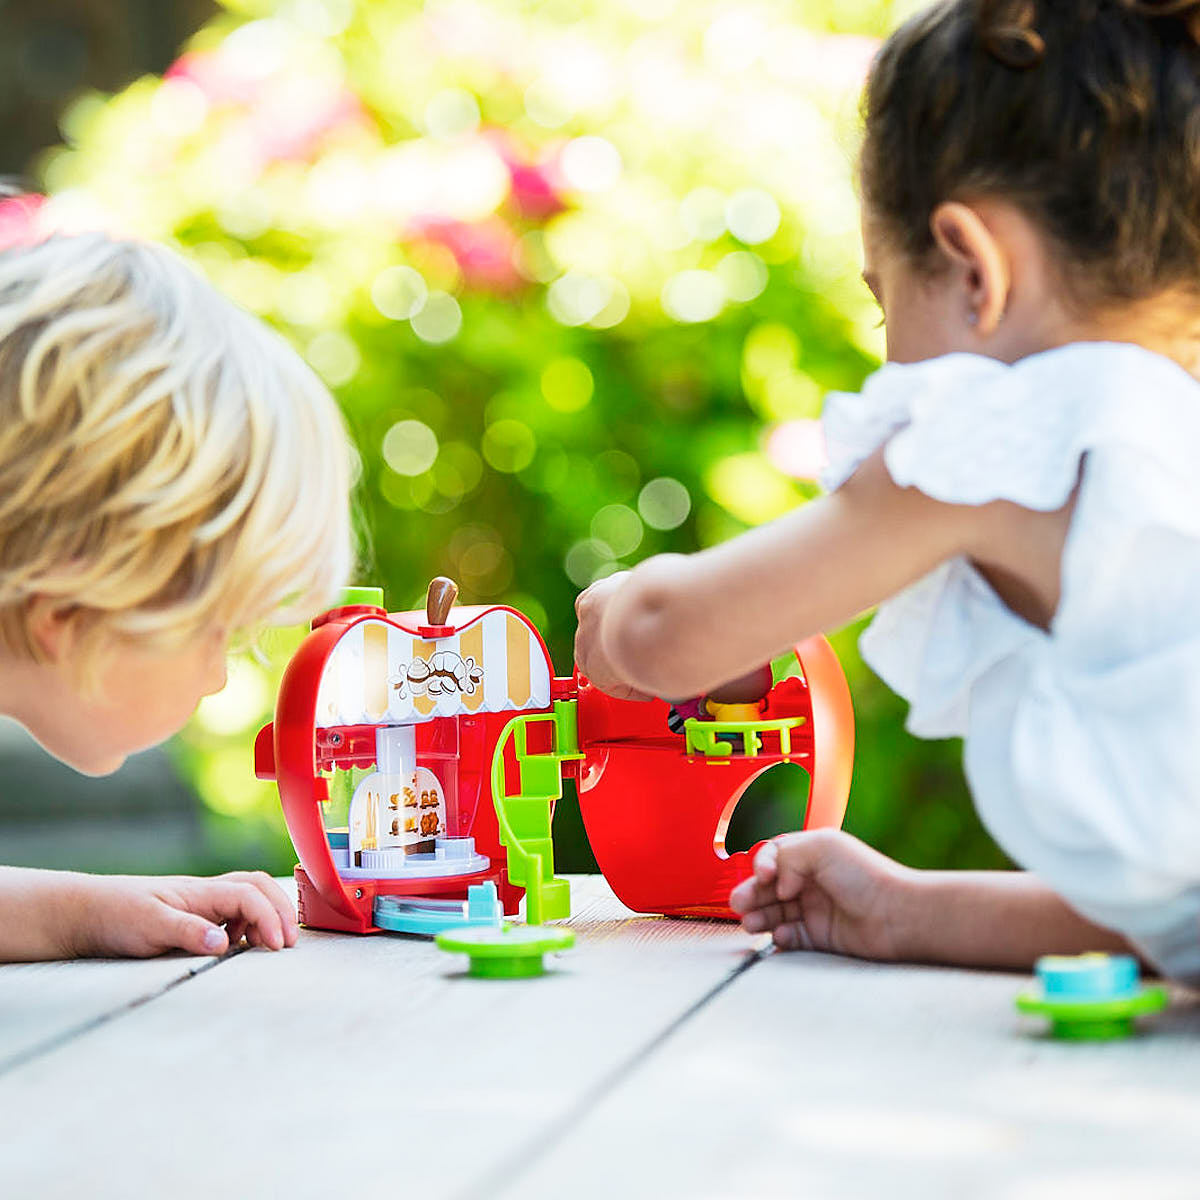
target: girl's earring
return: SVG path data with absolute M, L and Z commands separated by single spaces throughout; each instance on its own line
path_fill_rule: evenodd
M 973 327 L 978 324 L 978 314 L 972 310 L 967 316 L 967 324 Z

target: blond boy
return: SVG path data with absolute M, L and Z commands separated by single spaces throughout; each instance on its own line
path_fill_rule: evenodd
M 0 711 L 22 723 L 50 753 L 87 775 L 113 772 L 129 754 L 160 742 L 180 728 L 202 697 L 223 687 L 229 639 L 266 623 L 304 619 L 333 596 L 350 569 L 350 453 L 338 411 L 326 390 L 280 337 L 221 297 L 185 264 L 163 248 L 88 234 L 0 252 Z M 284 893 L 263 873 L 236 872 L 213 879 L 112 877 L 0 867 L 0 962 L 94 955 L 148 955 L 174 948 L 217 955 L 245 935 L 251 943 L 277 949 L 296 941 L 296 916 Z

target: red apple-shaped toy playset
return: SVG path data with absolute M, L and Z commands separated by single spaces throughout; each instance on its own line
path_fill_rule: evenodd
M 506 606 L 455 606 L 456 585 L 440 578 L 431 583 L 425 612 L 385 612 L 381 589 L 350 588 L 341 606 L 319 616 L 283 674 L 274 721 L 259 732 L 255 748 L 256 774 L 277 781 L 287 825 L 300 860 L 297 870 L 301 919 L 307 926 L 364 933 L 385 929 L 430 933 L 462 925 L 499 925 L 502 913 L 514 914 L 524 890 L 529 924 L 569 916 L 569 885 L 554 876 L 551 818 L 565 778 L 575 779 L 586 832 L 598 863 L 618 897 L 634 911 L 729 918 L 728 892 L 750 873 L 753 851 L 727 854 L 723 845 L 732 812 L 751 781 L 779 763 L 799 763 L 811 781 L 803 827 L 841 826 L 848 795 L 853 757 L 853 715 L 844 675 L 828 642 L 816 636 L 796 647 L 798 671 L 773 684 L 760 700 L 713 695 L 691 716 L 664 701 L 628 702 L 603 694 L 580 675 L 557 678 L 540 634 L 524 615 Z

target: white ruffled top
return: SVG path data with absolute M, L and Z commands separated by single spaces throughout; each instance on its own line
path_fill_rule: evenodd
M 965 557 L 947 562 L 881 606 L 861 644 L 865 659 L 911 706 L 908 729 L 922 737 L 965 736 L 965 770 L 981 819 L 1014 861 L 1036 872 L 1085 916 L 1124 933 L 1163 971 L 1178 978 L 1200 981 L 1200 384 L 1172 361 L 1130 344 L 1078 343 L 1026 358 L 1012 366 L 966 353 L 880 369 L 859 394 L 831 394 L 824 420 L 830 463 L 824 482 L 834 490 L 881 444 L 891 478 L 943 502 L 977 505 L 1002 498 L 1035 510 L 1058 510 L 1080 486 L 1063 556 L 1061 600 L 1048 633 L 1008 609 Z

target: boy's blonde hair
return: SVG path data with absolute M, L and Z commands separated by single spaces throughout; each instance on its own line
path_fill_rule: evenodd
M 30 601 L 40 596 L 79 618 L 78 667 L 88 673 L 104 635 L 126 635 L 149 647 L 175 650 L 208 628 L 246 632 L 264 624 L 304 619 L 333 599 L 350 570 L 352 553 L 348 500 L 352 459 L 341 417 L 329 393 L 282 337 L 233 305 L 165 248 L 88 234 L 0 252 L 0 639 L 10 652 L 35 659 L 43 656 L 27 624 Z

